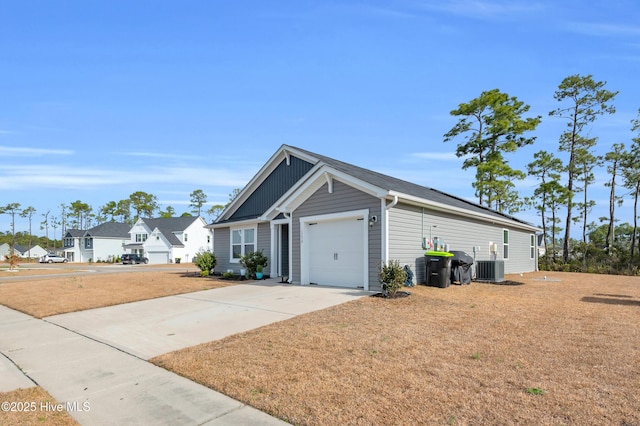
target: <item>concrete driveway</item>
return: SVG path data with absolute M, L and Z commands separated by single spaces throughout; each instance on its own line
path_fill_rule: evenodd
M 43 320 L 107 344 L 143 359 L 149 359 L 158 355 L 260 327 L 275 322 L 288 319 L 300 314 L 326 308 L 370 294 L 360 290 L 324 287 L 295 286 L 264 281 L 259 284 L 245 284 L 191 293 L 48 317 Z
M 84 425 L 120 424 L 196 425 L 281 424 L 278 420 L 212 390 L 144 361 L 157 355 L 253 329 L 302 314 L 353 300 L 372 293 L 349 289 L 285 285 L 266 281 L 258 284 L 246 284 L 54 316 L 39 320 L 0 305 L 0 383 L 7 384 L 0 391 L 10 391 L 12 387 L 27 387 L 36 383 L 43 387 L 58 401 L 73 409 L 69 413 Z

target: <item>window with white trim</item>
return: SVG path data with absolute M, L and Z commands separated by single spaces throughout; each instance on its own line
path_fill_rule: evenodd
M 530 259 L 535 259 L 535 251 L 536 247 L 535 244 L 535 235 L 531 234 L 530 237 Z
M 247 228 L 231 229 L 231 251 L 230 256 L 231 262 L 239 262 L 239 259 L 244 255 L 256 251 L 256 229 L 252 227 L 253 228 Z
M 145 233 L 143 234 L 135 234 L 135 241 L 138 242 L 145 242 L 147 239 L 147 234 Z
M 505 260 L 509 259 L 509 230 L 507 229 L 503 229 L 503 259 Z

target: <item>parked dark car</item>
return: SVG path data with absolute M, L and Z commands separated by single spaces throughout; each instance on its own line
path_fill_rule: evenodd
M 141 256 L 137 254 L 124 254 L 121 258 L 122 264 L 142 264 L 142 263 L 146 264 L 149 262 L 148 258 Z

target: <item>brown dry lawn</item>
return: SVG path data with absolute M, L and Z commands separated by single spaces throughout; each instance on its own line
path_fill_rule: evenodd
M 12 282 L 0 281 L 0 304 L 39 318 L 59 314 L 173 295 L 238 284 L 233 281 L 225 281 L 209 277 L 203 278 L 187 266 L 183 265 L 169 270 L 157 272 L 145 271 L 145 267 L 136 267 L 135 272 L 99 273 L 85 275 L 54 277 Z
M 523 285 L 474 284 L 443 289 L 420 286 L 411 289 L 411 297 L 392 300 L 369 297 L 198 346 L 154 358 L 155 363 L 295 424 L 323 425 L 328 424 L 595 424 L 640 425 L 640 278 L 558 273 L 538 273 L 507 277 Z M 237 283 L 189 276 L 177 269 L 173 271 L 59 277 L 15 283 L 0 282 L 0 303 L 39 317 Z M 29 424 L 31 417 L 0 418 L 0 424 Z M 20 390 L 0 395 L 0 400 L 26 398 Z M 42 424 L 70 424 L 56 418 L 43 420 Z
M 213 278 L 200 278 L 194 271 L 193 265 L 183 264 L 173 266 L 172 270 L 157 272 L 146 271 L 141 267 L 137 267 L 134 272 L 126 272 L 107 274 L 83 275 L 68 277 L 52 277 L 14 282 L 0 281 L 0 304 L 40 318 L 52 315 L 172 295 L 238 284 L 232 281 L 224 281 Z M 76 421 L 65 412 L 60 413 L 38 409 L 34 412 L 30 411 L 15 412 L 0 412 L 0 425 L 33 425 L 40 424 L 60 426 L 78 425 Z M 47 402 L 58 404 L 46 391 L 38 387 L 0 393 L 0 402 L 35 402 L 37 407 Z M 21 268 L 19 272 L 6 276 L 13 277 L 59 274 L 73 272 L 87 268 L 81 266 L 78 270 L 61 268 L 55 266 L 32 269 Z
M 33 388 L 21 389 L 11 392 L 0 392 L 0 403 L 5 402 L 12 404 L 9 411 L 4 410 L 0 411 L 0 424 L 4 426 L 11 426 L 15 425 L 26 426 L 38 425 L 57 426 L 75 426 L 79 424 L 65 411 L 58 411 L 58 408 L 52 409 L 45 408 L 59 404 L 56 400 L 43 389 L 39 387 L 31 387 Z M 30 404 L 35 404 L 35 410 L 31 410 L 34 406 Z
M 546 273 L 550 279 L 543 281 L 543 273 L 509 277 L 523 285 L 474 284 L 443 289 L 420 286 L 411 289 L 411 297 L 392 300 L 370 297 L 159 357 L 151 361 L 294 424 L 323 425 L 451 424 L 458 425 L 500 424 L 591 424 L 640 425 L 640 278 L 578 274 Z

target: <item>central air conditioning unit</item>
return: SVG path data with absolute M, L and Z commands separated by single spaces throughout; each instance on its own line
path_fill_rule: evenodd
M 504 281 L 504 260 L 492 260 L 490 261 L 476 261 L 476 279 L 480 281 L 500 282 Z

